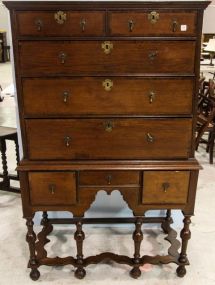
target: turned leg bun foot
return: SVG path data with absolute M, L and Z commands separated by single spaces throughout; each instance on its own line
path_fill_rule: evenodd
M 130 276 L 135 279 L 136 279 L 141 276 L 141 271 L 138 267 L 134 267 L 130 272 Z
M 85 269 L 83 268 L 77 268 L 75 272 L 75 277 L 79 279 L 83 279 L 85 277 L 86 273 Z
M 184 265 L 181 265 L 180 267 L 179 265 L 176 271 L 178 277 L 184 277 L 186 273 L 186 269 Z
M 30 278 L 34 281 L 38 280 L 40 276 L 40 271 L 39 273 L 38 269 L 32 269 L 30 273 Z

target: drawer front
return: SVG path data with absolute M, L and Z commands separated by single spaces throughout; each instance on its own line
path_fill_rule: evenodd
M 34 42 L 20 42 L 20 60 L 21 74 L 25 76 L 48 75 L 64 75 L 81 74 L 98 75 L 107 74 L 164 73 L 174 73 L 179 74 L 184 73 L 193 74 L 194 68 L 195 42 L 189 41 L 113 41 L 109 42 L 99 41 L 82 41 L 52 42 L 42 41 Z
M 129 185 L 131 188 L 131 185 L 139 185 L 140 183 L 140 175 L 139 171 L 81 171 L 79 175 L 79 185 L 83 186 L 85 185 L 94 186 L 92 185 L 107 186 L 122 185 L 124 186 Z
M 111 12 L 109 15 L 109 24 L 110 34 L 114 36 L 152 36 L 150 35 L 159 36 L 194 36 L 196 33 L 196 12 L 190 12 L 182 13 L 156 11 L 144 12 L 140 12 L 130 11 L 128 12 Z
M 145 171 L 144 174 L 143 184 L 143 188 L 142 203 L 145 204 L 173 203 L 174 204 L 185 204 L 187 201 L 189 185 L 190 171 Z
M 25 115 L 36 116 L 79 115 L 89 114 L 93 115 L 106 114 L 126 114 L 130 115 L 135 114 L 145 115 L 174 114 L 191 114 L 192 110 L 193 79 L 154 79 L 132 78 L 108 77 L 99 78 L 81 77 L 83 78 L 58 79 L 60 78 L 44 79 L 23 79 L 23 86 L 24 110 Z
M 105 27 L 105 16 L 104 12 L 93 12 L 86 11 L 81 12 L 61 11 L 55 11 L 51 12 L 17 12 L 18 31 L 19 35 L 24 36 L 84 36 L 100 36 L 104 35 Z
M 26 125 L 28 149 L 28 154 L 30 159 L 154 159 L 187 158 L 189 154 L 191 139 L 192 119 L 119 119 L 109 118 L 107 119 L 38 119 L 34 120 L 32 119 L 26 120 Z
M 76 176 L 75 172 L 30 172 L 28 176 L 29 176 L 30 199 L 32 205 L 47 205 L 51 206 L 58 205 L 71 205 L 76 203 Z

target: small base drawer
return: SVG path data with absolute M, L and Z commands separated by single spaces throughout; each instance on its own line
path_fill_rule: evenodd
M 190 172 L 188 171 L 145 171 L 143 181 L 143 188 L 142 203 L 145 204 L 173 203 L 174 204 L 186 204 L 187 200 L 189 186 Z
M 39 206 L 45 205 L 49 206 L 60 205 L 71 205 L 76 203 L 76 172 L 30 172 L 28 176 L 29 177 L 30 199 L 32 205 L 41 205 Z
M 79 175 L 79 185 L 97 185 L 106 186 L 121 185 L 125 186 L 126 185 L 139 185 L 140 181 L 140 175 L 139 171 L 81 171 Z

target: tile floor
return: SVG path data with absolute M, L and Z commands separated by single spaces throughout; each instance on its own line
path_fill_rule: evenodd
M 90 265 L 87 269 L 87 274 L 84 280 L 76 280 L 73 275 L 74 269 L 72 266 L 59 267 L 49 267 L 43 266 L 40 268 L 41 276 L 37 283 L 42 284 L 64 285 L 69 284 L 83 284 L 94 285 L 98 284 L 107 285 L 133 284 L 162 285 L 188 285 L 192 284 L 199 285 L 211 285 L 215 284 L 215 269 L 214 265 L 215 251 L 214 240 L 215 242 L 215 212 L 214 208 L 215 202 L 215 165 L 209 165 L 208 160 L 208 154 L 206 154 L 204 147 L 200 147 L 196 155 L 203 167 L 199 179 L 195 212 L 191 226 L 192 237 L 188 246 L 188 256 L 191 264 L 187 269 L 187 275 L 181 279 L 176 276 L 175 271 L 176 267 L 174 264 L 159 266 L 145 266 L 141 268 L 142 272 L 142 276 L 137 280 L 129 278 L 129 267 L 125 265 L 121 265 L 110 262 L 108 264 Z M 21 199 L 19 194 L 7 193 L 0 190 L 0 285 L 23 285 L 35 283 L 28 278 L 29 271 L 26 266 L 28 259 L 28 249 L 25 240 L 26 229 L 25 222 L 22 218 Z M 112 227 L 106 228 L 89 226 L 84 228 L 86 235 L 84 247 L 84 252 L 85 256 L 107 250 L 132 256 L 133 252 L 133 244 L 131 238 L 133 227 Z M 54 231 L 50 236 L 51 242 L 46 246 L 50 253 L 50 256 L 56 255 L 63 256 L 70 254 L 75 256 L 75 244 L 72 236 L 74 233 L 74 226 L 56 226 Z M 148 254 L 165 253 L 168 246 L 167 242 L 163 240 L 164 234 L 160 231 L 159 227 L 144 228 L 144 239 L 142 245 L 142 254 Z M 8 155 L 11 172 L 15 167 L 15 154 L 13 144 L 8 144 Z M 11 112 L 14 106 L 13 98 L 9 97 L 4 102 Z M 0 123 L 6 123 L 0 106 Z M 180 222 L 173 225 L 178 232 L 179 230 Z M 40 227 L 36 225 L 35 229 L 38 231 Z M 0 76 L 2 70 L 0 64 Z

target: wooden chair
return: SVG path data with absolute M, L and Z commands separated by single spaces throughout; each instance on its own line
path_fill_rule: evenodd
M 213 154 L 215 135 L 215 103 L 214 99 L 209 96 L 201 95 L 200 101 L 198 105 L 198 114 L 197 118 L 196 135 L 195 146 L 197 151 L 200 143 L 203 143 L 207 145 L 206 150 L 209 154 L 209 158 L 210 164 L 213 164 Z M 208 132 L 208 137 L 206 140 L 205 136 Z
M 7 161 L 6 150 L 6 140 L 11 140 L 15 142 L 16 158 L 18 164 L 20 160 L 19 157 L 19 149 L 18 144 L 17 131 L 15 128 L 11 128 L 5 127 L 0 126 L 0 150 L 2 159 L 3 173 L 0 173 L 0 178 L 2 178 L 2 180 L 0 183 L 0 190 L 8 191 L 18 193 L 20 192 L 20 188 L 11 186 L 11 180 L 19 180 L 19 179 L 18 175 L 12 175 L 8 173 Z

